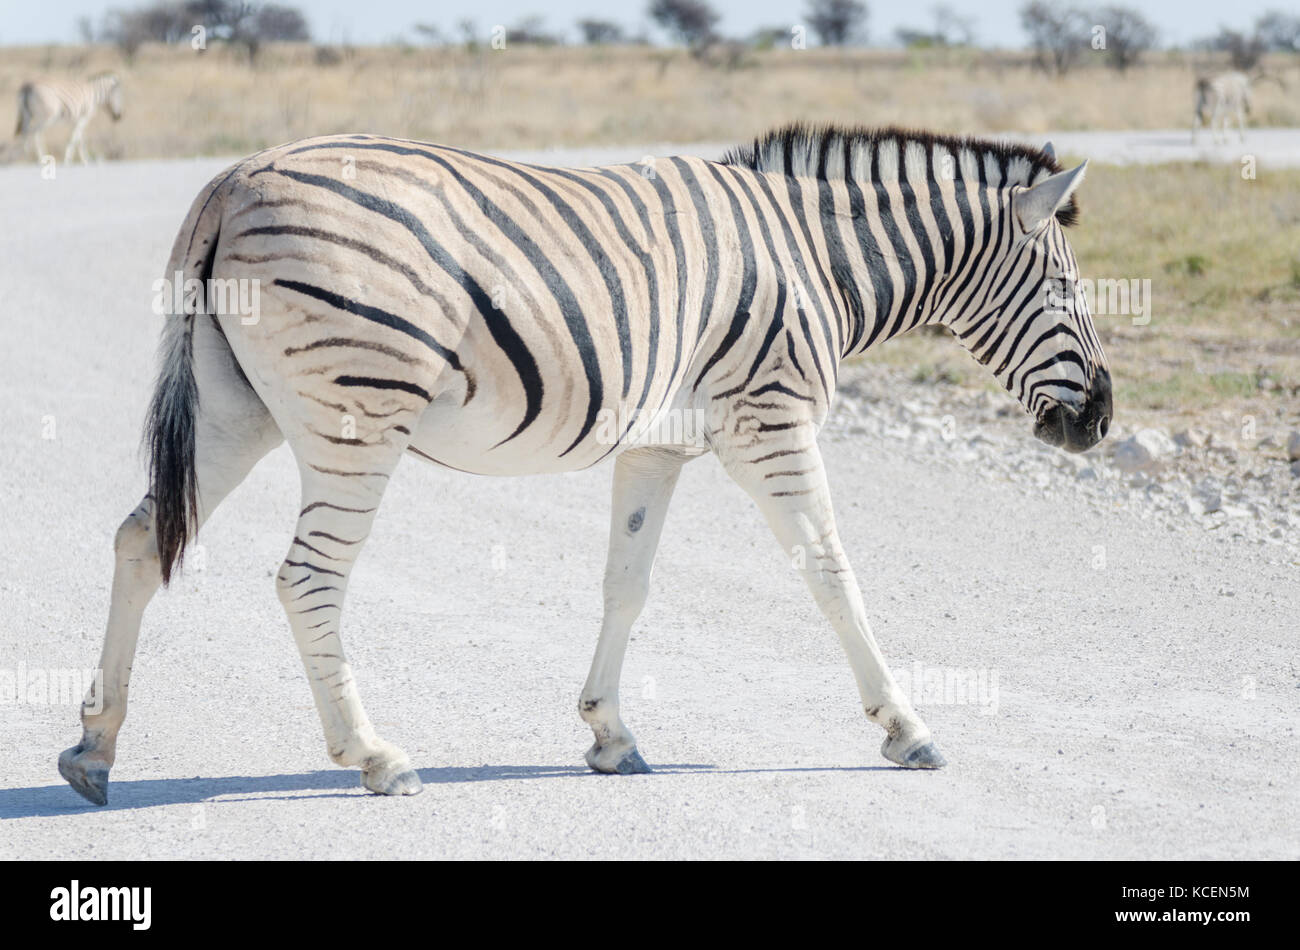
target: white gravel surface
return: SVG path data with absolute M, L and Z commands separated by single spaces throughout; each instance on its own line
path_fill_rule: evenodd
M 1294 858 L 1300 855 L 1297 493 L 1280 475 L 1248 519 L 1182 510 L 1112 462 L 1108 442 L 1076 463 L 1033 442 L 1025 418 L 997 413 L 1006 403 L 857 368 L 824 439 L 844 542 L 866 592 L 878 636 L 896 671 L 911 678 L 971 670 L 985 688 L 979 695 L 923 695 L 916 701 L 951 764 L 940 773 L 898 771 L 879 757 L 880 731 L 866 722 L 838 643 L 748 501 L 708 456 L 687 466 L 668 522 L 650 603 L 633 637 L 624 679 L 624 714 L 655 774 L 625 777 L 590 774 L 580 758 L 591 738 L 575 707 L 597 633 L 610 468 L 536 479 L 480 479 L 406 461 L 398 470 L 351 586 L 344 637 L 372 720 L 411 755 L 427 787 L 419 798 L 381 799 L 362 792 L 356 772 L 332 767 L 271 577 L 290 541 L 298 490 L 287 449 L 270 455 L 214 516 L 201 537 L 204 564 L 157 598 L 147 613 L 107 808 L 90 807 L 56 776 L 55 756 L 79 737 L 75 705 L 6 700 L 0 711 L 0 858 L 775 857 L 916 858 Z M 210 160 L 63 169 L 47 182 L 29 165 L 0 169 L 0 418 L 5 511 L 0 523 L 0 672 L 92 667 L 99 653 L 116 527 L 144 490 L 137 446 L 160 319 L 149 312 L 150 290 L 194 192 L 224 163 Z M 591 156 L 633 158 L 659 148 Z M 1163 494 L 1191 497 L 1177 480 Z

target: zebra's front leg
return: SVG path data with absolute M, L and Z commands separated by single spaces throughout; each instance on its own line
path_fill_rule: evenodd
M 580 716 L 590 725 L 596 738 L 585 759 L 595 771 L 623 774 L 640 773 L 651 771 L 637 750 L 634 737 L 621 720 L 619 712 L 619 680 L 630 632 L 644 605 L 661 530 L 683 459 L 659 450 L 647 448 L 627 451 L 616 460 L 613 483 L 610 538 L 603 588 L 605 613 L 593 662 L 579 701 Z
M 303 505 L 290 551 L 277 574 L 277 590 L 306 670 L 331 759 L 339 765 L 360 768 L 362 786 L 383 795 L 417 795 L 423 787 L 404 751 L 378 737 L 363 707 L 340 637 L 341 614 L 349 576 L 368 534 L 393 465 L 384 460 L 361 457 L 346 460 L 356 470 L 332 469 L 300 461 L 303 484 Z
M 867 717 L 887 732 L 881 750 L 885 758 L 907 768 L 939 768 L 947 764 L 931 739 L 931 734 L 893 678 L 868 623 L 860 591 L 838 536 L 822 459 L 814 441 L 805 446 L 776 449 L 764 443 L 744 453 L 721 453 L 728 472 L 755 500 L 788 557 L 801 572 L 820 609 L 834 626 L 848 657 Z

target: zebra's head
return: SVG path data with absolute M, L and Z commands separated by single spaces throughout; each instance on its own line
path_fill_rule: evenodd
M 1084 178 L 1086 162 L 1071 170 L 1058 172 L 1028 185 L 1015 185 L 1006 191 L 1007 237 L 987 277 L 992 289 L 983 312 L 971 323 L 979 330 L 957 336 L 1034 418 L 1034 434 L 1043 441 L 1071 452 L 1081 452 L 1100 442 L 1108 431 L 1112 413 L 1111 379 L 1086 298 L 1077 291 L 1079 270 L 1062 225 L 1074 219 L 1073 193 Z M 1043 151 L 1054 160 L 1050 144 Z
M 114 121 L 120 121 L 123 115 L 123 109 L 121 83 L 117 75 L 110 73 L 104 74 L 107 87 L 104 102 L 105 107 Z

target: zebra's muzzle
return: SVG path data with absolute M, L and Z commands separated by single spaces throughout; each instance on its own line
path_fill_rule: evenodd
M 1044 411 L 1034 425 L 1034 435 L 1045 443 L 1073 453 L 1085 451 L 1100 442 L 1109 430 L 1112 411 L 1111 379 L 1108 371 L 1102 368 L 1097 374 L 1082 406 L 1077 408 L 1060 403 L 1054 404 Z

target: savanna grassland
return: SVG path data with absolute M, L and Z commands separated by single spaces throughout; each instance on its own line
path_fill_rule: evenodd
M 741 141 L 772 125 L 793 120 L 902 125 L 962 133 L 1188 128 L 1195 75 L 1225 67 L 1208 54 L 1160 53 L 1124 75 L 1091 61 L 1059 79 L 1034 70 L 1028 53 L 965 49 L 897 50 L 748 50 L 733 64 L 654 47 L 318 47 L 286 44 L 265 47 L 254 63 L 233 49 L 145 46 L 130 60 L 110 46 L 10 48 L 0 58 L 0 121 L 13 123 L 15 92 L 26 79 L 116 70 L 124 83 L 125 115 L 119 124 L 97 119 L 87 134 L 93 151 L 108 159 L 236 155 L 308 135 L 363 131 L 491 149 Z M 1128 315 L 1097 317 L 1113 365 L 1120 418 L 1222 415 L 1247 411 L 1296 414 L 1300 396 L 1300 171 L 1261 168 L 1251 181 L 1237 167 L 1190 164 L 1124 168 L 1093 163 L 1081 196 L 1083 219 L 1071 235 L 1085 277 L 1151 280 L 1151 322 L 1136 326 Z M 917 377 L 987 386 L 985 373 L 949 341 L 914 334 L 880 349 L 870 358 L 911 367 Z M 1257 83 L 1251 123 L 1269 126 L 1300 126 L 1300 61 L 1277 56 L 1265 64 L 1281 81 Z
M 685 50 L 648 47 L 509 47 L 505 49 L 395 46 L 357 49 L 286 44 L 265 47 L 253 65 L 234 49 L 144 46 L 130 62 L 113 46 L 9 48 L 0 59 L 0 117 L 12 127 L 15 92 L 24 81 L 44 76 L 77 77 L 111 69 L 122 75 L 127 110 L 122 123 L 95 122 L 89 134 L 95 149 L 109 159 L 239 154 L 307 135 L 360 131 L 497 149 L 563 146 L 742 141 L 772 125 L 792 121 L 906 125 L 960 133 L 1055 130 L 1181 128 L 1190 124 L 1194 75 L 1224 65 L 1201 54 L 1164 53 L 1124 75 L 1091 62 L 1056 80 L 1032 69 L 1030 54 L 964 49 L 906 51 L 843 49 L 745 51 L 734 67 L 691 56 Z M 1259 125 L 1300 126 L 1300 100 L 1274 82 L 1259 84 L 1252 119 Z M 1300 83 L 1300 65 L 1277 56 L 1269 68 Z

